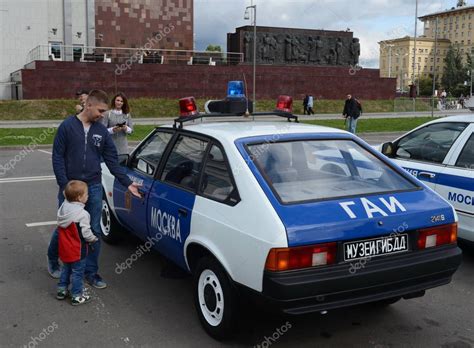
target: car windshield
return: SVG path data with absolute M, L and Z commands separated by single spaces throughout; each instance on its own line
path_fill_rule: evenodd
M 286 142 L 253 144 L 247 146 L 249 153 L 267 182 L 283 203 L 290 203 L 328 199 L 358 195 L 376 194 L 397 191 L 416 189 L 417 186 L 361 146 L 351 140 L 297 140 Z

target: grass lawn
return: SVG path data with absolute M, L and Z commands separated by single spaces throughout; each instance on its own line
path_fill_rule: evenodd
M 53 100 L 46 99 L 42 100 L 6 100 L 0 101 L 0 120 L 61 120 L 73 113 L 76 100 L 72 99 L 67 99 Z M 138 98 L 129 100 L 131 109 L 132 117 L 139 118 L 173 117 L 178 115 L 179 111 L 178 104 L 178 99 L 152 98 Z M 376 112 L 409 111 L 413 110 L 413 104 L 411 100 L 396 99 L 398 100 L 362 100 L 363 108 L 365 113 Z M 316 99 L 314 109 L 315 113 L 342 113 L 344 105 L 344 100 L 322 100 Z M 266 111 L 275 109 L 276 100 L 257 100 L 257 111 Z M 296 114 L 303 114 L 302 100 L 295 99 L 293 103 L 293 112 Z M 199 110 L 204 111 L 204 105 L 207 99 L 196 99 Z M 418 102 L 417 107 L 417 111 L 425 110 L 425 104 Z
M 0 146 L 12 146 L 43 145 L 52 144 L 56 130 L 53 128 L 0 128 Z M 420 117 L 418 118 L 401 118 L 379 119 L 361 119 L 358 123 L 357 132 L 398 132 L 410 130 L 432 119 L 429 117 Z M 156 126 L 139 125 L 134 126 L 134 132 L 128 139 L 132 141 L 140 141 Z M 339 120 L 321 120 L 307 121 L 306 123 L 325 126 L 342 129 L 344 128 L 344 119 L 342 118 Z

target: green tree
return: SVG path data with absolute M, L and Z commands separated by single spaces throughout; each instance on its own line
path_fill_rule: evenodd
M 420 96 L 425 96 L 429 97 L 432 95 L 433 91 L 433 76 L 431 73 L 429 76 L 425 76 L 420 78 L 418 82 L 419 88 L 419 92 Z M 435 89 L 439 91 L 439 83 L 437 78 L 435 84 Z
M 457 47 L 451 46 L 448 51 L 444 60 L 445 64 L 442 80 L 442 84 L 445 89 L 452 95 L 456 95 L 462 87 L 460 86 L 464 86 L 464 82 L 466 79 L 466 68 L 463 66 L 462 59 L 459 49 Z
M 206 51 L 213 52 L 222 52 L 221 46 L 219 45 L 211 45 L 211 44 L 207 46 Z

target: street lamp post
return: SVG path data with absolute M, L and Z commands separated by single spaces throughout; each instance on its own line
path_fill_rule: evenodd
M 253 24 L 254 28 L 253 49 L 253 113 L 257 112 L 256 111 L 256 58 L 257 48 L 256 50 L 257 44 L 257 36 L 256 25 L 257 9 L 256 5 L 250 5 L 252 6 L 247 6 L 246 9 L 244 17 L 245 20 L 250 20 L 249 9 L 253 9 Z

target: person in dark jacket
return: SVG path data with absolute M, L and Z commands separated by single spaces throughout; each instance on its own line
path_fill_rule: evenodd
M 116 148 L 105 126 L 98 122 L 101 118 L 103 113 L 108 109 L 108 98 L 105 92 L 98 90 L 93 90 L 89 94 L 83 111 L 77 115 L 70 116 L 61 123 L 54 140 L 52 160 L 57 183 L 59 187 L 58 202 L 59 207 L 64 200 L 63 191 L 67 183 L 71 180 L 81 180 L 88 184 L 89 198 L 85 208 L 89 212 L 91 219 L 91 227 L 94 234 L 99 237 L 101 233 L 100 225 L 102 204 L 101 165 L 102 159 L 116 179 L 134 195 L 141 198 L 137 184 L 132 182 L 126 174 L 124 168 L 119 165 Z M 104 288 L 108 286 L 98 274 L 98 259 L 100 251 L 100 239 L 95 246 L 94 251 L 89 253 L 86 260 L 85 278 L 88 283 L 97 288 Z M 48 271 L 53 278 L 59 278 L 60 274 L 58 259 L 58 232 L 56 228 L 52 236 L 48 250 Z
M 71 180 L 66 186 L 64 192 L 65 200 L 59 209 L 57 214 L 59 243 L 59 256 L 63 264 L 61 276 L 57 288 L 57 292 L 56 299 L 63 300 L 71 293 L 71 305 L 78 305 L 86 303 L 92 298 L 83 291 L 83 281 L 86 263 L 86 256 L 88 252 L 89 246 L 98 241 L 98 239 L 92 232 L 90 225 L 90 214 L 84 209 L 88 198 L 88 187 L 86 183 L 78 180 Z M 68 291 L 69 284 L 71 284 L 71 292 Z
M 309 95 L 305 95 L 304 100 L 303 98 L 303 103 L 304 115 L 306 115 L 308 111 L 308 103 Z
M 354 134 L 356 133 L 357 120 L 361 114 L 362 110 L 360 103 L 351 95 L 349 93 L 345 102 L 343 113 L 343 117 L 344 116 L 346 120 L 346 124 L 348 120 L 347 129 L 348 131 Z

